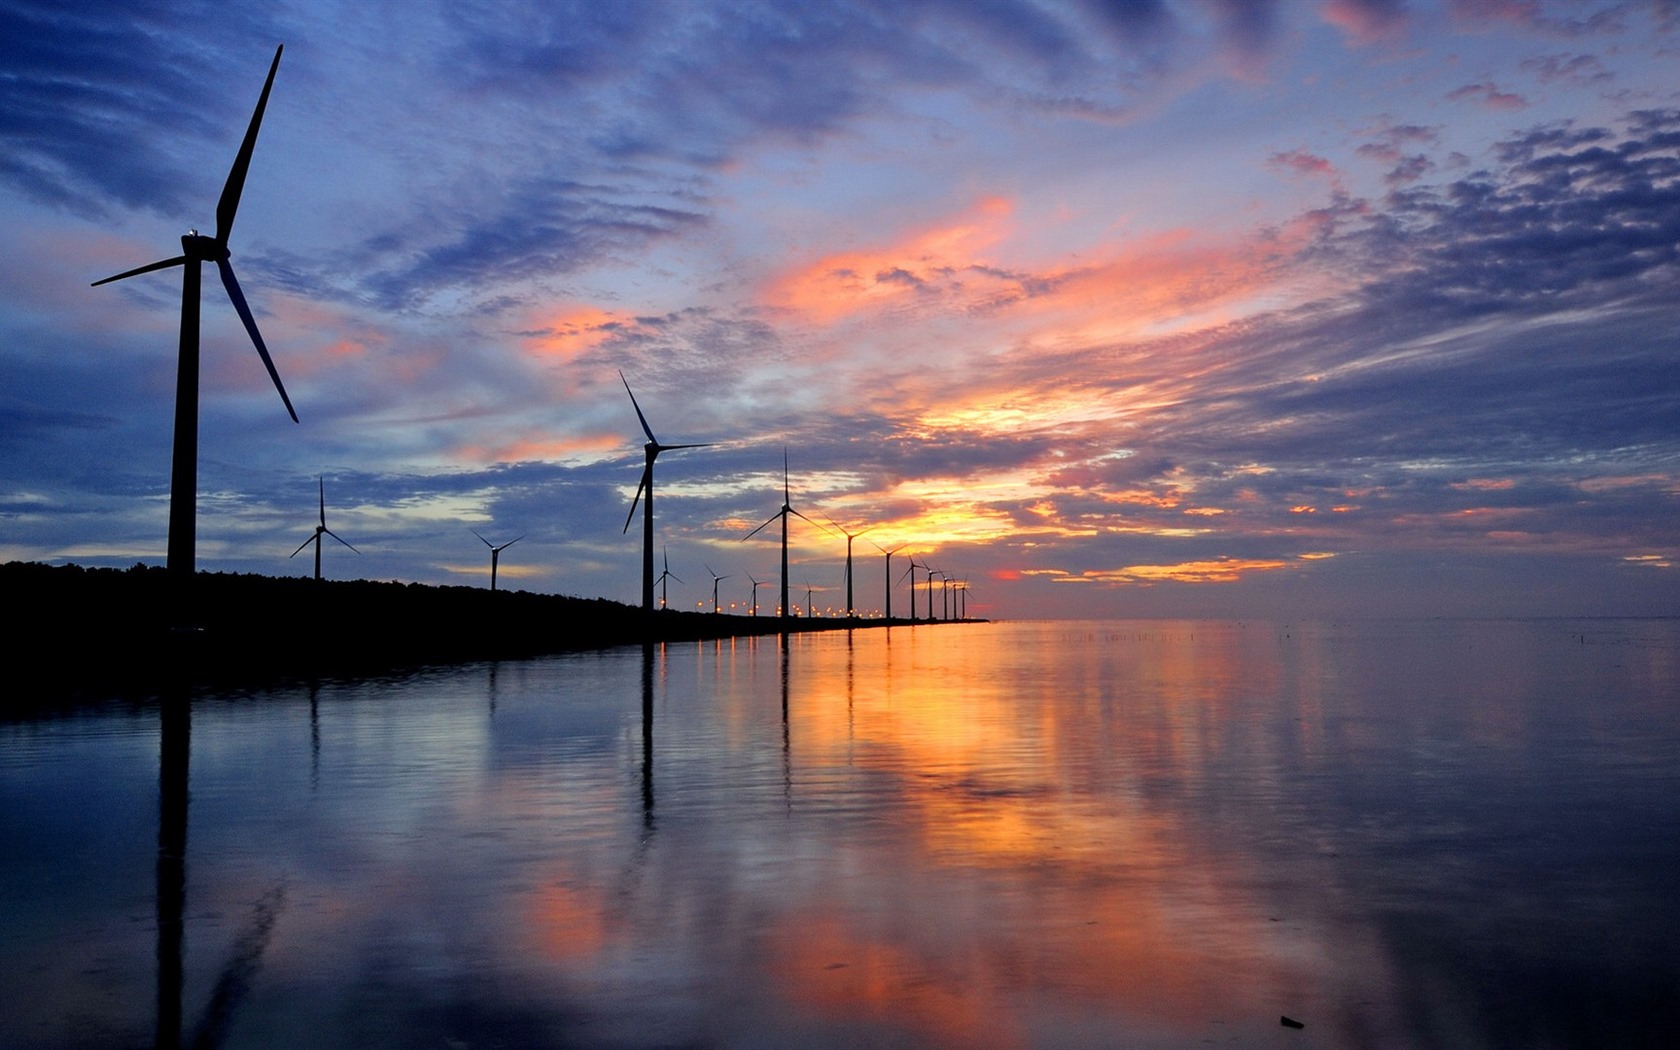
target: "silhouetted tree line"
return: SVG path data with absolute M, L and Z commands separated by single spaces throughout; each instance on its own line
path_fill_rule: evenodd
M 350 675 L 468 660 L 516 658 L 653 641 L 674 641 L 882 625 L 886 621 L 792 620 L 661 611 L 650 614 L 620 602 L 484 588 L 199 572 L 194 578 L 195 625 L 187 631 L 171 627 L 170 583 L 165 568 L 137 565 L 127 570 L 12 562 L 0 566 L 0 589 L 14 625 L 3 634 L 15 681 L 27 682 L 6 706 L 18 707 L 84 690 L 150 689 L 184 674 L 203 682 L 246 683 L 324 675 Z

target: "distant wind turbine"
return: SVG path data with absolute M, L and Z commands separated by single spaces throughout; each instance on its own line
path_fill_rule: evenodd
M 177 265 L 184 268 L 176 391 L 167 558 L 167 569 L 177 602 L 184 602 L 195 568 L 195 545 L 200 327 L 201 263 L 214 262 L 229 297 L 294 422 L 298 417 L 284 388 L 230 264 L 229 238 L 261 123 L 284 45 L 278 47 L 260 96 L 216 207 L 216 232 L 212 238 L 200 235 L 195 228 L 181 238 L 182 254 L 93 282 L 94 287 Z
M 741 539 L 749 539 L 771 523 L 780 518 L 782 523 L 781 546 L 780 609 L 780 616 L 785 619 L 790 615 L 788 584 L 788 515 L 796 515 L 819 528 L 825 528 L 791 507 L 787 455 L 784 447 L 784 503 L 779 511 Z
M 668 554 L 662 548 L 663 569 L 657 580 L 661 588 L 660 605 L 661 610 L 668 608 L 667 597 L 667 581 L 674 578 L 680 583 L 684 582 L 668 569 Z
M 941 571 L 934 568 L 924 561 L 921 566 L 926 574 L 927 600 L 928 607 L 927 620 L 931 623 L 936 621 L 935 610 L 933 604 L 933 584 L 935 575 L 941 575 Z
M 856 618 L 856 608 L 853 595 L 853 540 L 873 530 L 876 526 L 871 526 L 855 533 L 849 531 L 829 517 L 829 522 L 847 538 L 847 553 L 845 567 L 846 593 L 846 614 L 848 618 Z
M 323 534 L 330 536 L 353 551 L 359 554 L 357 549 L 327 528 L 324 515 L 324 479 L 318 478 L 320 514 L 319 523 L 310 539 L 304 541 L 289 557 L 294 557 L 312 542 L 315 546 L 314 561 L 314 580 L 321 581 L 321 538 Z
M 653 518 L 654 487 L 653 474 L 654 463 L 660 452 L 699 447 L 709 447 L 711 443 L 662 445 L 658 442 L 638 404 L 621 370 L 621 380 L 625 386 L 644 432 L 648 439 L 644 446 L 645 466 L 623 530 L 626 534 L 634 517 L 637 502 L 642 500 L 645 491 L 643 534 L 643 571 L 642 602 L 644 611 L 652 611 L 654 579 L 652 553 L 654 531 Z
M 469 530 L 490 548 L 491 556 L 491 590 L 495 591 L 497 587 L 497 577 L 499 558 L 500 553 L 523 538 L 522 535 L 499 546 L 493 544 L 474 530 Z
M 706 567 L 708 572 L 713 578 L 713 590 L 714 606 L 713 610 L 714 616 L 720 612 L 718 587 L 721 580 L 732 578 L 732 575 L 726 575 L 720 576 L 710 569 L 708 564 Z
M 889 550 L 871 541 L 873 545 L 885 555 L 885 589 L 884 618 L 890 621 L 892 617 L 891 604 L 891 596 L 894 582 L 891 572 L 891 559 L 893 555 L 904 548 L 908 544 L 902 544 Z
M 752 585 L 751 612 L 751 616 L 756 617 L 758 613 L 757 590 L 762 583 L 750 574 L 747 575 Z

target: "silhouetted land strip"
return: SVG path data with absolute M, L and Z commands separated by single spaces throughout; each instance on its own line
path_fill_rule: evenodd
M 198 681 L 236 685 L 299 677 L 356 675 L 424 665 L 487 659 L 508 659 L 658 641 L 682 641 L 775 634 L 784 628 L 779 618 L 668 611 L 651 613 L 620 602 L 483 588 L 212 573 L 199 573 L 194 579 L 196 615 L 192 629 L 183 631 L 171 623 L 169 581 L 165 569 L 139 566 L 125 570 L 13 562 L 0 565 L 0 590 L 19 623 L 4 636 L 15 676 L 41 685 L 31 695 L 45 698 L 95 690 L 150 689 L 170 680 L 184 664 Z M 792 633 L 911 624 L 906 620 L 795 617 L 784 623 Z M 14 696 L 8 707 L 29 705 L 32 696 Z

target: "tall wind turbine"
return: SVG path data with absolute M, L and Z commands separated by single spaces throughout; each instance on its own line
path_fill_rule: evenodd
M 667 595 L 667 580 L 676 579 L 680 583 L 684 582 L 668 569 L 668 554 L 662 548 L 663 569 L 657 579 L 661 589 L 660 606 L 662 610 L 668 608 Z
M 320 515 L 319 522 L 311 539 L 305 541 L 288 557 L 294 557 L 312 542 L 315 546 L 314 563 L 314 580 L 321 581 L 321 538 L 323 534 L 330 536 L 353 551 L 359 554 L 357 549 L 327 528 L 324 515 L 324 479 L 318 477 L 320 504 Z
M 891 572 L 891 557 L 896 553 L 904 548 L 908 544 L 902 544 L 889 550 L 871 541 L 873 545 L 885 555 L 885 589 L 884 618 L 890 621 L 892 617 L 891 606 L 891 595 L 894 581 Z
M 474 530 L 469 530 L 490 548 L 491 554 L 491 590 L 495 591 L 497 587 L 497 573 L 500 553 L 523 538 L 522 535 L 499 546 L 495 545 L 480 535 Z
M 626 534 L 634 517 L 637 501 L 642 500 L 645 491 L 643 534 L 643 569 L 642 602 L 644 611 L 652 612 L 654 574 L 652 569 L 653 519 L 653 498 L 654 494 L 653 471 L 655 461 L 660 452 L 708 446 L 713 443 L 663 445 L 658 442 L 638 404 L 621 370 L 621 380 L 625 386 L 644 432 L 648 439 L 644 446 L 645 466 L 623 530 Z
M 284 46 L 278 46 L 260 97 L 216 207 L 216 234 L 206 238 L 193 229 L 181 238 L 183 254 L 93 282 L 95 286 L 178 265 L 184 269 L 174 425 L 167 568 L 177 600 L 183 601 L 195 568 L 195 548 L 201 264 L 214 261 L 229 297 L 294 422 L 298 420 L 231 267 L 228 242 L 262 118 Z
M 719 599 L 719 584 L 721 580 L 731 578 L 731 575 L 725 575 L 721 576 L 710 570 L 709 565 L 706 567 L 708 572 L 713 578 L 713 590 L 714 606 L 713 610 L 714 616 L 720 612 Z
M 780 518 L 782 523 L 781 546 L 780 617 L 786 619 L 790 614 L 788 583 L 788 515 L 796 515 L 819 528 L 825 528 L 791 507 L 791 501 L 788 474 L 787 452 L 784 447 L 784 502 L 781 509 L 741 539 L 749 539 L 771 523 Z
M 855 538 L 860 537 L 876 527 L 872 526 L 855 533 L 849 531 L 829 517 L 829 522 L 847 538 L 847 554 L 845 568 L 846 590 L 846 614 L 848 618 L 856 618 L 856 609 L 853 596 L 853 542 Z

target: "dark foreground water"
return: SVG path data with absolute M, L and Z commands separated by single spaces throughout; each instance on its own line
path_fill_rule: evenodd
M 1435 622 L 1336 625 L 1184 622 L 1032 623 L 922 628 L 665 647 L 446 669 L 408 677 L 192 698 L 189 712 L 149 701 L 0 726 L 0 1047 L 468 1047 L 1658 1047 L 1680 1036 L 1680 621 Z

